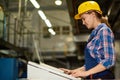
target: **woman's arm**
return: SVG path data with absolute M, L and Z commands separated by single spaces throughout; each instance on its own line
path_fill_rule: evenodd
M 94 67 L 87 71 L 86 72 L 87 76 L 93 74 L 98 73 L 102 71 L 106 70 L 106 67 L 104 66 L 100 63 L 98 65 Z
M 105 70 L 106 69 L 100 62 L 98 65 L 94 67 L 87 71 L 77 71 L 71 74 L 72 76 L 76 77 L 80 77 L 85 78 L 87 76 L 100 72 Z

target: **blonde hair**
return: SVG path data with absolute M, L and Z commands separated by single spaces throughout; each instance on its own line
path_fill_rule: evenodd
M 101 23 L 105 23 L 107 26 L 111 28 L 111 27 L 108 21 L 107 17 L 103 17 L 102 15 L 101 19 Z
M 101 21 L 101 23 L 105 23 L 107 26 L 111 28 L 110 23 L 109 25 L 108 18 L 103 16 L 101 15 L 103 14 L 101 14 L 96 11 L 94 11 L 96 15 Z

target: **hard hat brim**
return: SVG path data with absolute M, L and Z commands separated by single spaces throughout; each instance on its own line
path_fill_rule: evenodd
M 74 17 L 74 19 L 79 20 L 77 19 L 81 19 L 80 14 L 76 14 Z

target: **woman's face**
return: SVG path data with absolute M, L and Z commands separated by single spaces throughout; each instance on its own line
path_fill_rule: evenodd
M 93 14 L 92 13 L 88 14 L 89 13 L 85 13 L 81 15 L 81 19 L 83 24 L 84 25 L 89 29 L 95 28 L 94 27 L 94 21 Z

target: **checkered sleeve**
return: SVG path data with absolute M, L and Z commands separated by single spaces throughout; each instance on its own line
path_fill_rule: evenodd
M 107 68 L 109 68 L 115 64 L 115 56 L 114 43 L 114 37 L 112 32 L 109 28 L 105 28 L 101 30 L 100 33 L 101 34 L 100 37 L 101 41 L 101 45 L 103 48 L 103 52 L 104 56 L 103 59 L 101 59 L 100 63 L 102 63 L 104 67 L 105 66 Z

